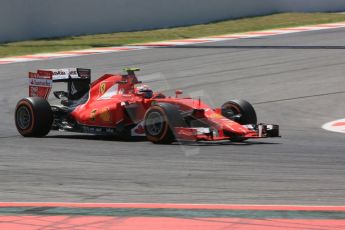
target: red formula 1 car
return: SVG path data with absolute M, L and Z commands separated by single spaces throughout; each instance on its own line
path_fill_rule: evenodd
M 279 125 L 257 124 L 257 119 L 255 111 L 251 104 L 243 100 L 234 100 L 226 102 L 219 108 L 212 108 L 199 99 L 181 98 L 182 91 L 176 90 L 176 97 L 168 97 L 161 93 L 155 93 L 147 86 L 141 84 L 134 72 L 140 69 L 130 68 L 124 70 L 128 73 L 123 75 L 115 74 L 107 74 L 91 83 L 91 73 L 89 69 L 74 68 L 68 69 L 39 70 L 35 73 L 29 73 L 29 97 L 18 101 L 15 112 L 15 123 L 20 134 L 26 137 L 43 137 L 53 130 L 88 133 L 103 135 L 111 135 L 124 137 L 145 137 L 151 142 L 164 144 L 176 141 L 217 141 L 221 140 L 240 141 L 252 138 L 279 137 Z M 61 100 L 59 105 L 50 105 L 47 100 L 54 82 L 67 82 L 67 91 L 57 91 L 53 92 L 56 98 Z

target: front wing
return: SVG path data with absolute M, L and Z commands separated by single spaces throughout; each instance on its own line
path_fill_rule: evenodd
M 279 133 L 279 125 L 269 124 L 259 124 L 257 125 L 244 125 L 250 131 L 244 135 L 238 136 L 240 135 L 232 135 L 227 132 L 224 132 L 224 130 L 215 128 L 206 128 L 200 127 L 202 128 L 180 127 L 175 127 L 174 130 L 175 135 L 178 140 L 193 141 L 210 141 L 233 140 L 242 140 L 251 139 L 264 138 L 281 137 Z

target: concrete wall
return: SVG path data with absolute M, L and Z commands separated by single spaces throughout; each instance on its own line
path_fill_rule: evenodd
M 276 3 L 276 7 L 277 11 L 284 12 L 288 12 L 292 11 L 299 12 L 337 12 L 345 11 L 345 0 L 274 0 Z
M 276 12 L 293 11 L 345 11 L 345 0 L 1 0 L 0 17 L 0 42 L 31 39 L 73 35 L 101 33 L 170 27 L 175 26 L 188 25 L 225 19 L 268 14 Z

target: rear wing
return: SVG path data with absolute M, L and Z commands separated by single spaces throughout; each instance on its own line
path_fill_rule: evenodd
M 73 100 L 79 99 L 82 96 L 89 90 L 89 86 L 91 82 L 91 70 L 82 68 L 69 68 L 65 69 L 52 69 L 38 70 L 37 73 L 29 72 L 29 97 L 41 97 L 47 99 L 49 96 L 53 83 L 54 82 L 66 82 L 68 85 L 68 99 Z

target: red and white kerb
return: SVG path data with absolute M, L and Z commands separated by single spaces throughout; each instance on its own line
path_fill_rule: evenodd
M 342 119 L 341 119 L 329 122 L 323 125 L 322 128 L 324 129 L 332 132 L 345 133 L 345 118 L 344 118 Z

